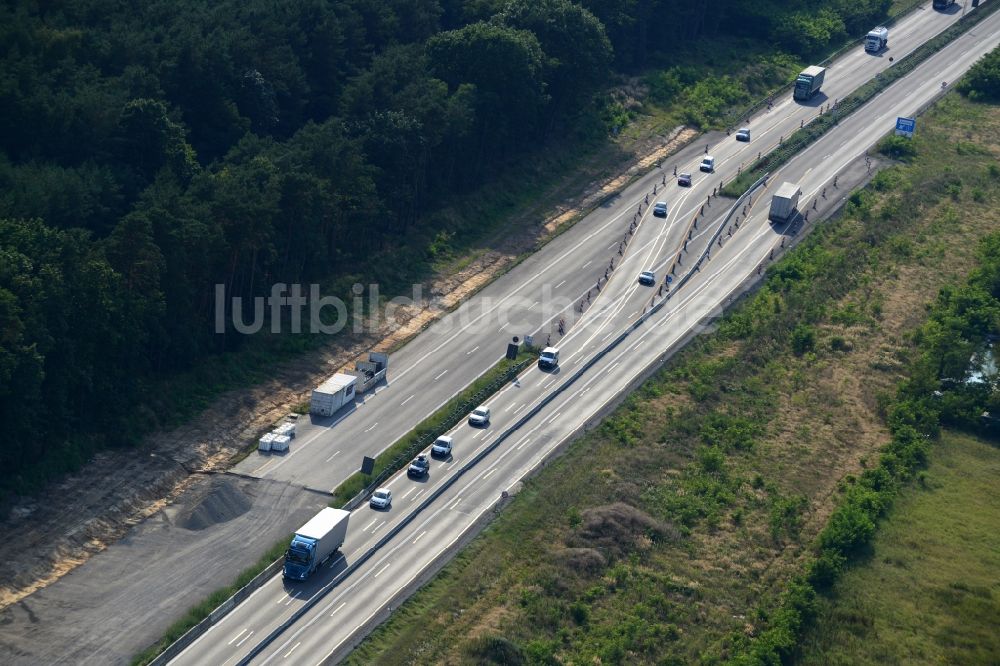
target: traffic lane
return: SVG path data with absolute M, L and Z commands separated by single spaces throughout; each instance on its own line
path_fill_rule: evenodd
M 830 69 L 840 74 L 824 82 L 824 90 L 845 95 L 877 72 L 889 67 L 887 59 L 870 56 L 860 45 L 850 51 Z M 903 57 L 919 45 L 923 39 L 938 32 L 958 19 L 957 15 L 943 15 L 934 20 L 923 23 L 916 21 L 905 22 L 893 29 L 891 33 L 892 50 L 896 57 Z M 793 102 L 787 94 L 777 105 L 778 114 L 774 109 L 761 115 L 765 118 L 782 118 L 780 122 L 771 124 L 751 136 L 761 137 L 781 126 L 790 134 L 795 129 L 794 121 L 804 114 L 811 117 L 816 111 Z M 752 143 L 742 144 L 733 140 L 723 141 L 713 152 L 721 162 L 727 162 L 737 157 L 739 153 L 753 157 Z M 414 363 L 407 365 L 405 357 L 400 359 L 402 365 L 397 374 L 401 377 L 415 368 L 429 357 L 426 353 Z M 497 357 L 495 353 L 484 358 L 485 367 L 490 367 Z M 388 439 L 397 438 L 406 431 L 398 428 L 389 435 Z M 687 168 L 696 172 L 697 158 Z M 471 370 L 466 380 L 477 375 L 476 370 Z M 439 404 L 444 404 L 450 396 L 443 396 Z M 768 145 L 769 150 L 778 144 L 774 142 Z M 717 172 L 725 171 L 721 164 Z M 549 265 L 546 261 L 543 265 L 542 271 Z M 270 466 L 270 462 L 265 462 L 263 466 Z M 299 480 L 294 475 L 288 478 Z M 432 352 L 440 351 L 440 346 Z
M 829 195 L 833 177 L 885 135 L 892 131 L 897 116 L 911 116 L 941 93 L 939 80 L 957 80 L 980 57 L 994 48 L 1000 41 L 1000 14 L 994 14 L 983 21 L 969 36 L 976 39 L 968 41 L 957 40 L 927 60 L 919 70 L 921 77 L 910 76 L 899 80 L 879 95 L 869 107 L 875 114 L 867 114 L 860 111 L 841 121 L 837 129 L 823 136 L 806 151 L 789 161 L 770 181 L 775 183 L 787 173 L 801 173 L 807 185 L 800 203 L 800 210 L 810 210 L 813 198 L 822 198 L 822 188 L 827 188 Z
M 595 229 L 589 217 L 564 234 L 573 244 L 553 261 L 544 250 L 521 264 L 528 270 L 537 269 L 527 280 L 519 279 L 512 272 L 493 283 L 477 296 L 415 338 L 420 344 L 411 343 L 393 355 L 387 383 L 352 409 L 329 420 L 303 424 L 290 453 L 283 456 L 252 456 L 237 466 L 236 471 L 247 474 L 292 480 L 310 487 L 333 487 L 354 471 L 351 466 L 333 475 L 318 462 L 333 463 L 332 456 L 336 454 L 343 460 L 359 460 L 362 455 L 376 454 L 411 429 L 412 425 L 432 413 L 499 360 L 509 334 L 523 335 L 542 328 L 560 315 L 560 311 L 543 311 L 537 308 L 538 298 L 519 294 L 533 287 L 548 289 L 572 304 L 582 298 L 599 275 L 572 264 L 588 254 L 610 256 L 614 237 L 628 228 L 625 219 L 631 215 L 631 204 L 620 205 Z M 447 370 L 446 385 L 428 390 L 422 375 L 412 382 L 407 377 L 409 372 L 435 358 L 437 373 Z M 506 320 L 525 323 L 504 331 L 499 320 L 493 325 L 483 321 L 507 309 Z M 452 348 L 460 338 L 464 352 L 458 356 Z M 321 451 L 304 455 L 319 439 Z M 336 443 L 328 430 L 337 425 Z M 572 239 L 575 229 L 584 234 L 582 239 Z M 593 215 L 607 216 L 607 211 L 599 208 Z M 436 402 L 428 404 L 428 396 L 435 396 Z M 633 190 L 648 185 L 640 182 Z M 520 280 L 513 288 L 507 283 Z
M 792 99 L 790 91 L 777 98 L 771 111 L 765 109 L 743 125 L 751 128 L 751 143 L 736 142 L 734 137 L 711 147 L 710 151 L 723 163 L 738 160 L 737 166 L 747 166 L 755 160 L 758 152 L 766 154 L 779 145 L 779 137 L 786 138 L 799 128 L 801 121 L 808 121 L 816 117 L 820 105 L 830 104 L 845 97 L 879 73 L 885 71 L 897 61 L 911 53 L 923 43 L 960 19 L 960 15 L 948 15 L 930 16 L 924 15 L 921 21 L 919 17 L 911 17 L 890 29 L 890 48 L 882 53 L 881 57 L 868 54 L 860 44 L 830 66 L 820 94 L 810 102 L 801 103 Z M 697 162 L 690 162 L 686 168 L 697 168 Z M 770 137 L 765 143 L 764 137 Z
M 382 519 L 379 517 L 375 517 L 361 528 L 363 533 L 368 533 L 369 528 L 371 528 L 371 534 L 373 538 L 379 530 L 388 523 L 388 519 Z M 460 446 L 463 439 L 461 430 L 468 432 L 468 428 L 462 426 L 451 433 L 453 437 L 455 437 Z M 386 484 L 387 486 L 392 487 L 404 477 L 400 474 L 395 477 Z M 478 478 L 483 478 L 487 477 L 495 471 L 495 467 L 493 468 L 488 468 L 482 472 Z M 488 444 L 488 436 L 473 452 L 473 456 L 476 453 Z M 408 499 L 410 494 L 416 490 L 416 486 L 411 486 L 410 490 L 405 493 L 402 498 L 404 500 Z M 631 322 L 631 318 L 625 318 L 615 323 L 623 326 Z M 426 489 L 420 489 L 410 501 L 416 500 L 420 495 L 424 493 Z M 454 467 L 455 462 L 453 459 L 448 461 L 448 468 Z M 768 232 L 766 235 L 773 239 L 774 235 L 768 228 Z M 513 407 L 514 403 L 512 403 L 509 407 L 503 410 L 505 412 L 510 411 L 510 407 Z M 500 401 L 496 401 L 496 409 L 501 406 Z M 481 431 L 471 438 L 476 440 Z M 543 391 L 547 390 L 551 387 L 548 385 L 542 389 Z M 352 516 L 352 519 L 356 525 L 357 523 L 356 517 Z M 562 414 L 558 413 L 551 418 L 557 418 Z M 400 502 L 397 500 L 393 503 L 398 506 Z M 360 550 L 358 549 L 349 549 L 345 548 L 345 550 Z M 650 242 L 655 244 L 655 239 Z M 530 381 L 526 380 L 526 381 L 530 386 Z M 525 396 L 519 396 L 519 399 L 523 398 Z M 370 544 L 365 544 L 366 548 Z M 303 597 L 304 601 L 307 597 Z M 399 497 L 398 492 L 396 497 Z M 528 403 L 522 403 L 523 405 Z M 586 388 L 582 390 L 587 390 Z
M 561 363 L 570 368 L 581 360 L 580 355 L 604 346 L 609 338 L 618 334 L 639 317 L 649 306 L 651 299 L 661 300 L 670 290 L 660 293 L 659 286 L 638 288 L 636 277 L 640 269 L 651 269 L 658 277 L 657 285 L 662 285 L 668 272 L 674 268 L 675 277 L 683 274 L 700 256 L 711 237 L 725 219 L 732 206 L 727 200 L 714 199 L 715 205 L 706 205 L 708 216 L 685 222 L 688 215 L 697 218 L 699 209 L 694 208 L 681 212 L 669 229 L 665 240 L 658 235 L 648 240 L 635 252 L 627 255 L 612 281 L 617 290 L 610 299 L 604 299 L 607 289 L 588 311 L 588 315 L 572 329 L 568 342 L 573 342 L 578 335 L 586 336 L 584 342 L 575 344 L 562 355 Z M 674 266 L 679 253 L 687 258 Z M 690 232 L 691 240 L 685 242 Z
M 233 663 L 249 653 L 258 640 L 278 627 L 352 562 L 378 543 L 387 532 L 413 512 L 413 506 L 458 470 L 451 471 L 460 462 L 469 460 L 487 446 L 499 430 L 475 429 L 465 423 L 450 431 L 456 442 L 456 452 L 446 460 L 432 459 L 431 474 L 424 479 L 409 479 L 405 470 L 395 475 L 383 485 L 394 493 L 392 508 L 387 511 L 378 511 L 365 506 L 352 512 L 349 532 L 340 556 L 316 572 L 306 582 L 286 582 L 278 575 L 254 594 L 254 598 L 241 604 L 193 644 L 172 663 Z M 500 395 L 509 394 L 512 400 L 531 400 L 514 394 L 521 389 L 511 384 Z M 473 446 L 465 444 L 476 440 L 484 431 L 486 435 Z M 475 430 L 476 436 L 469 436 Z
M 500 493 L 544 461 L 553 447 L 581 427 L 591 416 L 591 400 L 602 400 L 601 405 L 615 398 L 634 378 L 645 364 L 629 364 L 626 358 L 634 352 L 627 348 L 600 363 L 577 390 L 556 400 L 551 407 L 527 423 L 521 436 L 511 438 L 509 446 L 500 447 L 484 460 L 480 471 L 456 491 L 440 498 L 428 515 L 402 531 L 392 547 L 371 563 L 352 585 L 338 592 L 318 607 L 295 632 L 263 653 L 254 663 L 268 663 L 293 651 L 305 663 L 318 663 L 333 654 L 401 591 L 406 589 L 422 571 L 451 547 L 483 512 L 489 511 L 500 497 Z M 659 344 L 669 346 L 683 335 L 681 326 L 665 327 L 652 320 L 637 342 L 644 342 L 646 337 L 666 337 Z M 391 583 L 365 585 L 365 581 L 391 570 L 394 575 Z M 465 518 L 442 519 L 443 514 L 457 511 L 463 513 Z M 663 318 L 668 321 L 678 315 L 674 311 Z M 578 398 L 593 391 L 585 403 Z M 527 456 L 517 454 L 529 445 Z M 722 268 L 715 277 L 729 272 Z M 761 238 L 775 234 L 759 233 Z M 719 281 L 708 279 L 706 285 Z
M 722 267 L 715 269 L 716 274 L 725 273 L 739 275 L 740 271 L 729 271 L 729 264 L 742 261 L 744 275 L 759 262 L 763 254 L 763 250 L 772 247 L 777 234 L 764 221 L 763 211 L 759 217 L 758 226 L 762 227 L 753 237 L 751 243 L 743 243 L 741 247 L 738 243 L 728 242 L 718 253 L 714 260 L 710 261 L 708 265 L 710 269 L 720 266 Z M 740 248 L 740 252 L 734 257 L 728 260 L 726 250 L 729 248 Z M 673 309 L 666 309 L 667 313 L 672 316 L 680 311 L 676 305 Z M 751 224 L 746 225 L 743 231 L 748 232 L 755 231 L 751 219 Z M 843 166 L 845 158 L 842 154 L 841 164 L 831 167 L 832 171 Z M 820 185 L 813 184 L 812 189 L 807 191 L 813 194 Z M 717 293 L 710 301 L 722 298 L 723 293 Z M 715 285 L 716 291 L 725 284 L 720 281 Z M 682 330 L 683 326 L 667 327 L 673 330 Z M 809 188 L 808 174 L 802 178 Z M 827 178 L 830 174 L 817 174 L 816 177 Z M 735 288 L 741 280 L 730 284 L 730 288 Z M 944 71 L 959 66 L 952 63 L 951 67 L 946 67 Z M 756 255 L 749 250 L 753 247 L 757 247 Z M 640 344 L 644 342 L 641 337 L 634 344 Z M 685 309 L 690 318 L 691 310 Z M 712 310 L 708 309 L 703 314 L 707 314 Z M 905 95 L 902 91 L 897 95 Z M 682 296 L 689 292 L 681 292 Z M 742 233 L 737 237 L 742 238 Z M 648 330 L 656 330 L 654 327 Z M 750 255 L 745 257 L 739 255 Z

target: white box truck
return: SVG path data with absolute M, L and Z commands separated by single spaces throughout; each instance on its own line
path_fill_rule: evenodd
M 768 218 L 773 222 L 783 223 L 789 221 L 794 217 L 801 193 L 801 191 L 797 184 L 783 182 L 772 197 Z
M 328 507 L 323 509 L 298 530 L 296 531 L 286 552 L 283 573 L 285 578 L 295 580 L 305 580 L 335 552 L 341 547 L 345 539 L 350 515 L 348 511 Z
M 865 51 L 872 53 L 877 53 L 887 46 L 888 36 L 889 32 L 887 27 L 879 26 L 867 33 L 865 40 Z
M 354 400 L 357 376 L 338 373 L 312 391 L 310 403 L 310 413 L 321 416 L 330 416 Z

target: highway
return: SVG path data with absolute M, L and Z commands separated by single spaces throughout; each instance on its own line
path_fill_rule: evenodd
M 822 97 L 802 106 L 786 98 L 748 124 L 754 134 L 749 145 L 725 138 L 710 148 L 718 166 L 714 175 L 698 173 L 699 147 L 687 152 L 677 169 L 696 175 L 691 189 L 678 188 L 668 173 L 654 173 L 629 188 L 612 206 L 594 212 L 549 251 L 558 271 L 538 262 L 504 293 L 531 306 L 529 294 L 561 280 L 580 285 L 570 301 L 579 303 L 615 257 L 615 269 L 585 312 L 567 316 L 569 331 L 560 341 L 560 370 L 551 373 L 533 367 L 489 401 L 493 419 L 487 428 L 455 427 L 453 458 L 433 462 L 428 479 L 414 482 L 401 473 L 386 483 L 395 497 L 390 511 L 375 511 L 365 507 L 355 510 L 342 555 L 304 584 L 290 584 L 276 576 L 175 659 L 176 663 L 233 664 L 255 652 L 263 638 L 303 609 L 305 614 L 253 657 L 253 663 L 320 663 L 341 658 L 423 573 L 449 555 L 453 545 L 520 480 L 678 346 L 753 278 L 793 230 L 771 225 L 766 219 L 769 194 L 757 192 L 737 227 L 728 228 L 711 247 L 711 259 L 655 313 L 605 356 L 599 353 L 665 295 L 636 283 L 637 272 L 651 268 L 662 278 L 681 254 L 676 276 L 682 275 L 712 240 L 731 202 L 713 198 L 702 216 L 697 213 L 721 179 L 731 180 L 739 167 L 817 114 L 818 107 L 846 94 L 888 65 L 887 58 L 867 55 L 860 47 L 829 67 Z M 800 184 L 804 194 L 799 209 L 820 215 L 841 200 L 864 152 L 893 127 L 896 116 L 910 116 L 940 93 L 940 81 L 956 81 L 979 57 L 1000 43 L 1000 16 L 994 15 L 925 62 L 770 177 L 771 188 L 786 179 Z M 473 363 L 472 345 L 495 347 L 485 367 L 495 361 L 503 332 L 452 328 L 447 334 L 431 333 L 421 355 L 399 354 L 401 366 L 390 385 L 329 432 L 337 442 L 366 442 L 342 435 L 377 413 L 376 403 L 389 404 L 383 411 L 404 412 L 402 400 L 434 402 L 432 376 Z M 952 20 L 929 9 L 896 26 L 889 37 L 896 58 L 930 35 L 927 20 Z M 291 455 L 260 473 L 293 475 L 310 486 L 329 482 L 328 470 L 308 470 Z M 672 206 L 666 219 L 654 218 L 646 205 L 623 257 L 617 250 L 638 208 L 656 184 L 659 192 L 649 202 L 663 198 Z M 317 459 L 316 450 L 331 454 L 322 428 L 308 435 L 300 460 Z M 565 262 L 587 260 L 598 266 L 597 272 L 565 268 Z M 528 308 L 519 314 L 527 330 L 542 323 Z M 352 570 L 327 593 L 317 594 L 350 566 Z M 470 469 L 464 469 L 479 452 L 490 451 Z
M 387 382 L 372 393 L 360 397 L 356 407 L 329 418 L 309 417 L 301 426 L 288 454 L 254 453 L 232 470 L 238 473 L 294 483 L 329 492 L 360 468 L 363 456 L 376 456 L 500 360 L 513 335 L 534 334 L 538 342 L 550 335 L 554 345 L 558 340 L 555 323 L 562 316 L 570 326 L 578 314 L 573 310 L 603 275 L 639 204 L 663 175 L 651 173 L 633 183 L 626 190 L 434 324 L 392 355 Z M 666 162 L 669 188 L 667 198 L 674 216 L 683 208 L 683 223 L 720 181 L 733 179 L 741 162 L 748 165 L 759 151 L 766 153 L 819 112 L 820 107 L 834 102 L 890 66 L 889 57 L 897 60 L 960 18 L 961 10 L 948 13 L 932 11 L 929 6 L 915 11 L 891 28 L 888 49 L 872 56 L 859 46 L 831 65 L 821 93 L 804 105 L 791 100 L 790 94 L 781 97 L 772 108 L 748 122 L 753 134 L 750 144 L 739 144 L 722 134 L 707 138 L 719 167 L 712 176 L 697 172 L 705 144 L 697 142 Z M 678 192 L 669 178 L 674 165 L 695 175 L 692 189 Z M 678 250 L 674 237 L 663 239 L 657 255 Z

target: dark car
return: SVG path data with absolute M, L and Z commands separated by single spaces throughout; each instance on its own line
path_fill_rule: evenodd
M 680 173 L 677 177 L 677 185 L 682 186 L 690 187 L 692 184 L 692 175 L 689 173 Z
M 749 128 L 740 128 L 736 133 L 735 137 L 736 141 L 743 142 L 749 142 L 751 138 Z
M 428 475 L 430 464 L 426 456 L 421 455 L 412 461 L 407 471 L 408 477 L 415 478 L 422 478 Z
M 639 274 L 638 281 L 641 285 L 651 286 L 655 285 L 656 281 L 655 273 L 651 271 L 644 271 Z
M 668 213 L 668 206 L 666 202 L 661 201 L 655 203 L 653 208 L 653 212 L 654 216 L 661 217 L 666 217 Z

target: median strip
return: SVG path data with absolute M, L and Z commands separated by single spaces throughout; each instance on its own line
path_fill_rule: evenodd
M 377 457 L 373 475 L 354 474 L 332 491 L 334 498 L 330 506 L 342 505 L 345 510 L 351 510 L 363 501 L 371 491 L 397 471 L 403 468 L 416 453 L 430 445 L 436 438 L 456 425 L 473 409 L 491 397 L 537 358 L 537 352 L 532 348 L 523 347 L 515 360 L 503 359 Z M 280 570 L 284 552 L 291 537 L 290 533 L 271 547 L 256 565 L 242 572 L 233 584 L 217 590 L 173 624 L 159 641 L 134 657 L 131 663 L 135 666 L 166 664 L 209 628 L 220 620 L 251 592 Z
M 739 176 L 722 188 L 724 196 L 737 196 L 747 189 L 747 185 L 766 172 L 775 170 L 821 137 L 842 119 L 855 111 L 912 71 L 926 60 L 996 11 L 1000 4 L 995 0 L 983 5 L 923 44 L 898 62 L 841 100 L 829 111 L 820 115 L 795 132 L 776 149 L 755 162 Z

